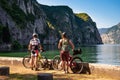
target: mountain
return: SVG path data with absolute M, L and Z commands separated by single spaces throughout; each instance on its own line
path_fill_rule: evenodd
M 108 29 L 109 28 L 99 28 L 98 30 L 100 34 L 101 35 L 106 33 Z
M 118 23 L 118 24 L 111 27 L 107 29 L 107 31 L 103 34 L 101 36 L 102 40 L 104 44 L 120 44 L 120 23 Z
M 99 33 L 95 23 L 88 14 L 84 13 L 80 13 L 76 14 L 73 13 L 72 9 L 67 6 L 49 6 L 40 4 L 35 0 L 0 0 L 0 43 L 2 48 L 4 44 L 8 44 L 12 46 L 14 45 L 18 45 L 18 44 L 22 46 L 24 45 L 28 45 L 29 41 L 30 40 L 33 33 L 33 32 L 37 32 L 41 41 L 41 43 L 46 44 L 57 44 L 60 37 L 60 33 L 65 32 L 67 32 L 68 37 L 77 45 L 80 44 L 102 44 L 102 40 Z

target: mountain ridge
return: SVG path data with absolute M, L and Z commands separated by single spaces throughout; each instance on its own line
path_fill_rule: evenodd
M 104 44 L 120 44 L 119 37 L 120 39 L 119 33 L 120 35 L 120 23 L 117 24 L 109 28 L 106 28 L 105 32 L 103 28 L 104 33 L 101 34 L 101 37 Z M 100 29 L 98 30 L 100 31 Z M 100 33 L 101 33 L 102 32 L 100 32 Z
M 7 43 L 11 44 L 11 45 L 16 42 L 20 44 L 21 45 L 28 45 L 30 39 L 33 32 L 37 32 L 42 44 L 57 44 L 60 37 L 60 33 L 65 32 L 67 32 L 68 36 L 76 45 L 83 44 L 88 44 L 86 45 L 93 44 L 102 44 L 102 41 L 95 22 L 93 22 L 89 15 L 84 15 L 87 13 L 82 13 L 77 15 L 83 15 L 82 18 L 77 16 L 73 13 L 72 9 L 67 6 L 51 6 L 43 5 L 39 4 L 36 0 L 9 0 L 11 1 L 5 0 L 0 0 L 0 40 L 0 44 Z M 84 20 L 84 16 L 85 17 L 89 16 L 89 20 L 87 21 Z M 7 30 L 8 33 L 5 33 L 4 29 L 7 28 L 8 32 Z M 4 34 L 8 34 L 10 36 L 5 36 L 3 39 Z M 4 40 L 4 39 L 8 39 L 9 40 Z

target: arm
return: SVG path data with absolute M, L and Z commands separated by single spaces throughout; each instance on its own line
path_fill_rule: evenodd
M 39 46 L 40 50 L 43 50 L 43 47 L 40 43 Z
M 58 49 L 61 49 L 62 44 L 62 40 L 61 38 L 58 44 Z
M 28 45 L 28 50 L 31 50 L 31 44 Z
M 38 48 L 43 51 L 43 46 L 41 44 L 40 40 L 38 39 L 37 38 L 38 42 Z
M 74 49 L 74 45 L 70 39 L 69 42 L 69 43 L 72 48 L 72 52 Z
M 40 43 L 39 46 L 40 52 L 44 52 L 45 51 L 42 45 Z
M 30 40 L 28 47 L 29 52 L 32 48 L 32 40 Z

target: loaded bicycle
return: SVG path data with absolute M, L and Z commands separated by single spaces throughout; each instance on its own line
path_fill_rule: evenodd
M 49 67 L 48 60 L 46 57 L 41 55 L 43 52 L 42 50 L 40 53 L 39 51 L 37 64 L 38 70 L 43 70 Z M 30 62 L 31 56 L 31 51 L 26 52 L 29 54 L 27 56 L 26 54 L 23 58 L 22 63 L 25 68 L 31 68 Z
M 73 55 L 70 55 L 69 53 L 69 59 L 68 63 L 70 63 L 68 65 L 73 73 L 81 73 L 83 69 L 83 63 L 82 65 L 83 59 L 82 61 L 81 57 L 77 56 L 77 55 L 82 53 L 81 49 L 78 49 L 73 51 Z M 53 69 L 56 70 L 62 70 L 63 68 L 61 64 L 62 64 L 62 62 L 60 58 L 60 55 L 56 55 L 53 59 L 52 64 Z

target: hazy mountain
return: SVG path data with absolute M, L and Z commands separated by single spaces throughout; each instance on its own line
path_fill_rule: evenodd
M 120 44 L 120 23 L 118 23 L 118 24 L 111 27 L 107 29 L 106 33 L 102 34 L 101 35 L 101 36 L 103 43 L 108 44 Z
M 107 32 L 108 28 L 99 28 L 99 30 L 98 28 L 100 35 L 105 34 Z

